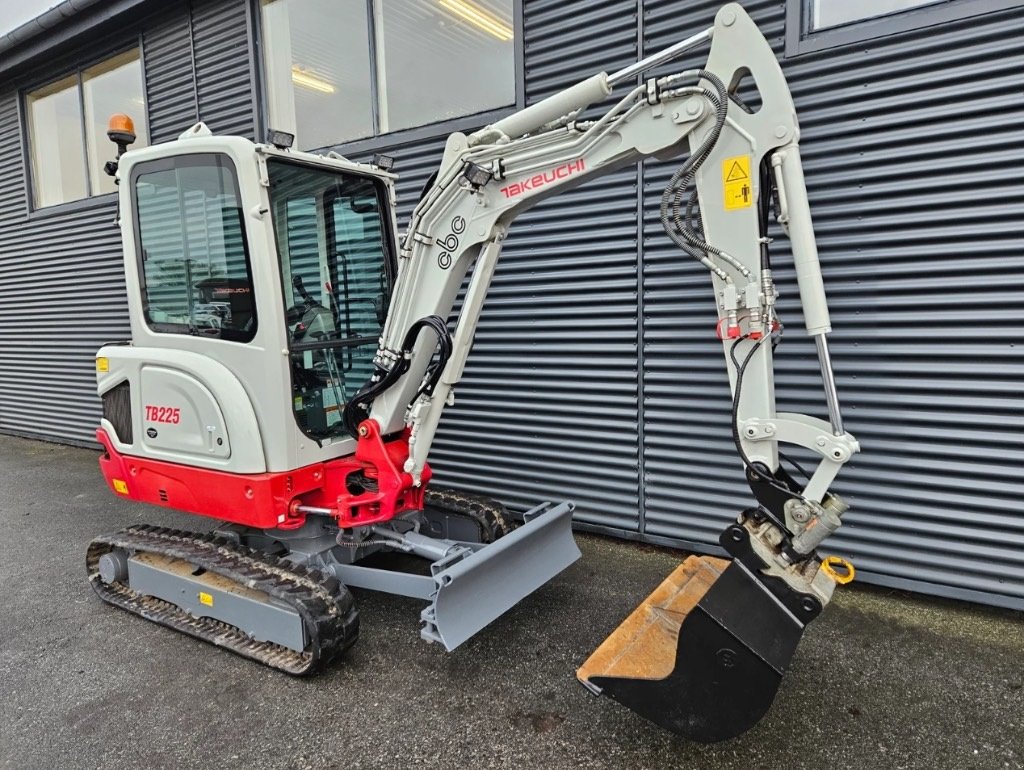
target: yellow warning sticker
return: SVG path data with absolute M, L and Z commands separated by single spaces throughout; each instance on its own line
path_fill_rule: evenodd
M 120 479 L 113 479 L 112 481 L 114 489 L 117 493 L 122 494 L 128 494 L 128 489 L 127 485 L 125 481 Z
M 741 209 L 752 206 L 753 201 L 753 193 L 750 169 L 751 164 L 749 155 L 743 155 L 724 159 L 722 166 L 724 201 L 724 209 L 729 210 Z
M 198 595 L 199 602 L 204 605 L 212 607 L 214 603 L 213 595 L 205 592 L 199 592 Z

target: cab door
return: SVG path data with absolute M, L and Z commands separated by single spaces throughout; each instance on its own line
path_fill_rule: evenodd
M 234 468 L 230 415 L 239 409 L 237 384 L 221 381 L 232 378 L 242 385 L 261 422 L 274 413 L 260 401 L 283 402 L 286 394 L 269 366 L 272 340 L 260 326 L 268 315 L 273 328 L 273 313 L 258 313 L 254 263 L 243 198 L 237 161 L 227 152 L 200 151 L 167 155 L 133 163 L 128 176 L 138 283 L 138 312 L 133 312 L 133 346 L 147 352 L 133 384 L 135 420 L 144 453 L 174 462 L 210 465 L 250 473 L 252 467 Z M 197 370 L 170 353 L 180 350 L 193 351 L 222 364 L 224 368 Z M 277 292 L 264 291 L 264 301 L 271 301 Z M 216 377 L 209 376 L 210 371 L 223 372 Z

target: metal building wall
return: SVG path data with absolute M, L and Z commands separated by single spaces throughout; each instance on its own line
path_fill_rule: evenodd
M 1024 364 L 1015 336 L 1024 292 L 1024 188 L 1018 180 L 1024 133 L 1024 103 L 1012 97 L 1024 60 L 1019 8 L 783 60 L 802 119 L 805 166 L 834 322 L 833 353 L 849 428 L 864 445 L 837 487 L 854 505 L 834 549 L 854 559 L 866 581 L 1024 608 L 1024 518 L 1017 511 L 1024 487 L 1017 469 L 1024 457 L 1020 388 Z M 575 498 L 582 526 L 654 542 L 709 549 L 723 523 L 750 500 L 729 436 L 728 399 L 720 348 L 711 334 L 714 312 L 707 276 L 670 249 L 657 221 L 655 205 L 671 167 L 649 162 L 545 202 L 518 221 L 506 247 L 456 405 L 446 415 L 433 460 L 441 480 L 487 491 L 521 508 L 541 499 Z M 87 442 L 97 419 L 91 360 L 98 344 L 127 335 L 119 250 L 111 200 L 67 212 L 27 214 L 15 92 L 0 89 L 0 376 L 0 431 Z M 251 21 L 246 2 L 198 1 L 169 8 L 160 22 L 142 24 L 152 139 L 172 139 L 200 113 L 217 131 L 253 134 Z M 525 93 L 531 102 L 602 68 L 611 70 L 708 25 L 718 0 L 613 0 L 596 3 L 524 0 Z M 775 245 L 787 337 L 779 352 L 780 407 L 822 413 L 816 362 L 802 332 L 788 256 Z M 443 136 L 384 149 L 397 156 L 403 218 L 440 156 Z M 760 0 L 745 4 L 783 56 L 785 3 Z
M 1016 178 L 1024 135 L 1024 103 L 1008 96 L 1024 62 L 1018 10 L 992 14 L 783 60 L 801 118 L 806 173 L 833 317 L 833 354 L 848 428 L 860 438 L 864 452 L 845 469 L 837 488 L 854 506 L 829 549 L 853 558 L 864 581 L 1024 608 L 1024 516 L 1018 512 L 1024 484 L 1017 469 L 1024 453 L 1021 389 L 1024 361 L 1015 333 L 1024 294 L 1024 188 Z M 536 500 L 570 498 L 580 504 L 576 521 L 590 528 L 654 542 L 714 551 L 716 534 L 750 499 L 730 436 L 728 389 L 720 346 L 713 336 L 714 306 L 707 273 L 674 250 L 661 231 L 656 205 L 673 165 L 651 161 L 543 203 L 515 224 L 497 273 L 463 383 L 442 425 L 433 459 L 438 480 L 486 491 L 522 508 Z M 610 71 L 642 53 L 649 54 L 710 24 L 719 1 L 625 0 L 589 4 L 525 0 L 525 68 L 528 103 L 604 68 Z M 803 331 L 794 279 L 782 241 L 773 250 L 787 331 L 778 359 L 779 408 L 825 416 L 816 359 Z M 399 160 L 403 218 L 440 156 L 443 138 L 386 148 Z M 745 3 L 782 58 L 784 54 L 785 3 Z
M 83 63 L 92 63 L 104 51 L 127 47 L 141 36 L 152 142 L 171 140 L 197 119 L 197 112 L 218 131 L 254 136 L 254 112 L 247 4 L 237 0 L 162 3 L 158 15 L 147 15 L 99 35 L 0 86 L 0 431 L 53 440 L 92 445 L 101 407 L 95 395 L 94 355 L 103 343 L 127 338 L 129 333 L 119 232 L 113 224 L 115 203 L 112 195 L 32 212 L 30 208 L 18 93 L 64 75 Z
M 486 492 L 521 510 L 543 500 L 573 499 L 578 505 L 576 521 L 625 533 L 639 527 L 637 317 L 638 270 L 637 169 L 626 169 L 544 202 L 517 221 L 503 251 L 463 382 L 457 390 L 455 407 L 447 409 L 431 461 L 441 481 Z M 546 0 L 525 5 L 526 100 L 532 103 L 607 66 L 622 66 L 635 60 L 637 51 L 637 3 L 627 0 L 582 6 L 557 0 Z M 385 149 L 397 158 L 401 227 L 414 205 L 424 181 L 440 160 L 444 137 Z M 592 36 L 583 40 L 572 29 L 587 27 Z
M 1024 357 L 1016 338 L 1017 308 L 1024 297 L 1024 187 L 1019 180 L 1019 149 L 1024 143 L 1024 102 L 1008 97 L 1024 63 L 1024 41 L 1019 37 L 1021 8 L 797 57 L 784 61 L 800 117 L 804 163 L 833 320 L 832 351 L 848 429 L 860 438 L 863 451 L 842 474 L 837 488 L 854 506 L 829 548 L 851 557 L 866 581 L 1024 608 L 1024 517 L 1019 510 L 1024 484 L 1018 470 L 1024 447 L 1021 391 Z M 672 255 L 656 221 L 655 200 L 665 174 L 647 175 L 645 290 L 645 339 L 646 532 L 684 541 L 707 542 L 747 492 L 734 466 L 724 377 L 716 347 L 707 341 L 711 302 L 702 276 Z M 803 330 L 788 254 L 778 251 L 781 311 L 789 329 L 778 356 L 780 408 L 823 414 L 816 362 Z M 647 51 L 657 50 L 708 19 L 717 3 L 647 2 L 645 17 Z M 785 22 L 783 4 L 762 2 L 747 5 L 782 57 Z

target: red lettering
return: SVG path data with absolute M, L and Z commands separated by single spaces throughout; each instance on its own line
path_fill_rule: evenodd
M 172 424 L 180 424 L 181 415 L 181 411 L 179 407 L 172 407 L 149 405 L 145 405 L 146 420 L 150 422 L 158 422 Z
M 582 158 L 575 161 L 571 161 L 539 174 L 533 176 L 520 182 L 515 182 L 499 190 L 507 198 L 512 198 L 520 196 L 525 192 L 535 190 L 585 169 L 585 162 Z

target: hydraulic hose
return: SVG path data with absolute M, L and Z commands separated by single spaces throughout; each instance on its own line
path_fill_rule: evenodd
M 368 382 L 346 403 L 343 413 L 343 419 L 346 429 L 353 435 L 357 435 L 359 423 L 366 417 L 366 406 L 396 383 L 408 370 L 411 364 L 413 346 L 422 329 L 427 328 L 434 332 L 437 338 L 438 357 L 427 369 L 420 387 L 417 391 L 416 398 L 424 394 L 431 395 L 453 351 L 452 340 L 444 319 L 434 314 L 420 319 L 412 324 L 404 337 L 396 364 L 389 370 L 378 366 Z
M 724 83 L 714 73 L 700 69 L 696 74 L 713 85 L 714 92 L 701 88 L 702 93 L 715 107 L 715 122 L 710 133 L 701 144 L 672 176 L 662 195 L 660 211 L 661 222 L 670 239 L 685 252 L 722 276 L 721 270 L 709 259 L 712 255 L 720 257 L 736 267 L 735 259 L 708 243 L 690 224 L 696 200 L 695 195 L 687 203 L 684 219 L 683 200 L 698 171 L 716 146 L 726 121 L 728 110 L 728 94 Z

